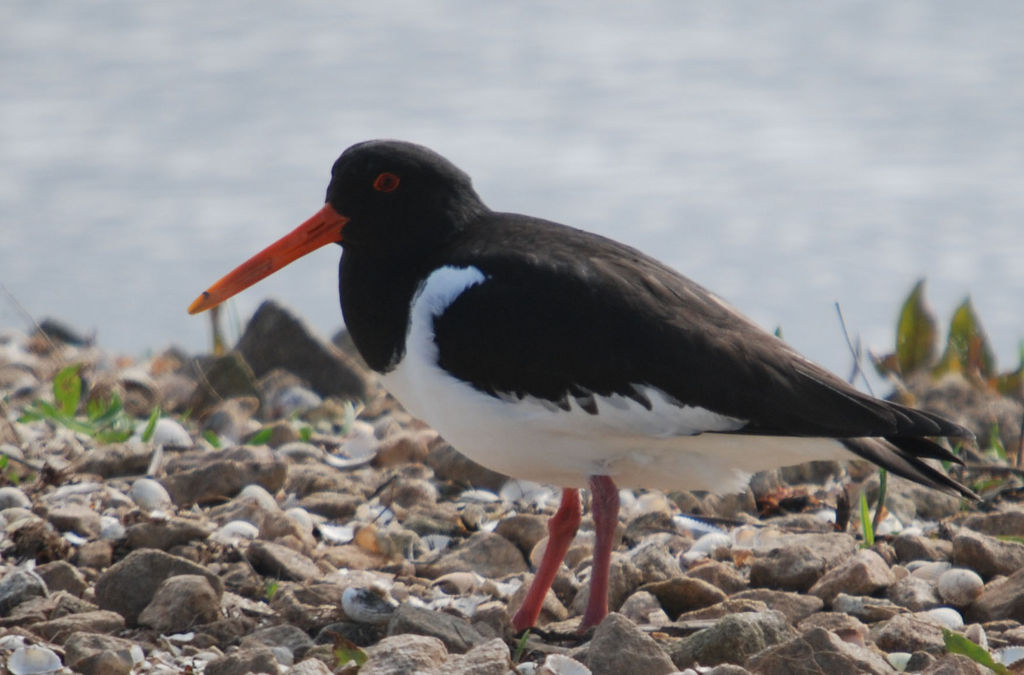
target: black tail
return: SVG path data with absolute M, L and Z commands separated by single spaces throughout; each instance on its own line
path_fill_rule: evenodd
M 944 448 L 933 442 L 922 438 L 912 437 L 892 437 L 890 438 L 859 438 L 839 439 L 848 450 L 900 476 L 934 489 L 950 494 L 978 501 L 980 497 L 970 489 L 924 462 L 921 458 L 930 458 L 962 463 L 960 459 Z

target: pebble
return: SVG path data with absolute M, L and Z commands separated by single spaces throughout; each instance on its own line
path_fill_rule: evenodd
M 964 608 L 970 605 L 983 591 L 984 583 L 980 575 L 970 569 L 954 568 L 942 573 L 937 579 L 936 586 L 939 594 L 944 601 L 958 608 Z
M 49 673 L 54 673 L 61 669 L 62 665 L 60 658 L 53 650 L 40 646 L 33 645 L 17 648 L 7 661 L 7 668 L 12 675 L 41 675 Z
M 141 478 L 133 482 L 129 495 L 135 504 L 145 511 L 158 511 L 169 510 L 173 504 L 169 494 L 162 484 L 155 480 L 148 478 Z
M 20 488 L 7 486 L 5 487 L 0 487 L 0 511 L 11 508 L 15 508 L 30 509 L 32 504 L 31 500 Z
M 150 442 L 154 445 L 181 448 L 190 448 L 193 444 L 192 438 L 188 431 L 177 421 L 168 417 L 162 417 L 156 421 Z

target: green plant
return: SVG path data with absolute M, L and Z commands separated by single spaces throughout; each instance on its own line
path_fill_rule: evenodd
M 1011 671 L 1004 665 L 996 662 L 984 648 L 964 636 L 942 627 L 943 638 L 947 652 L 964 655 L 976 662 L 990 669 L 999 675 L 1008 675 Z
M 79 373 L 82 364 L 74 364 L 59 371 L 54 379 L 52 387 L 55 404 L 38 399 L 28 406 L 19 419 L 23 423 L 44 419 L 72 430 L 90 436 L 103 443 L 120 442 L 130 437 L 134 431 L 135 420 L 124 411 L 122 401 L 116 393 L 111 395 L 108 399 L 95 398 L 87 402 L 85 419 L 76 416 L 82 393 L 82 382 Z
M 864 540 L 862 547 L 868 548 L 874 545 L 874 530 L 866 496 L 861 492 L 860 501 L 860 511 L 861 527 Z
M 273 599 L 279 589 L 279 582 L 276 580 L 268 580 L 265 586 L 265 597 L 268 603 L 273 601 Z
M 530 635 L 530 630 L 526 629 L 517 643 L 515 650 L 512 656 L 512 661 L 515 665 L 519 663 L 525 651 L 528 639 Z
M 345 637 L 336 634 L 334 637 L 334 643 L 332 651 L 337 667 L 341 667 L 351 662 L 355 663 L 356 666 L 362 666 L 368 659 L 366 652 Z
M 264 445 L 269 441 L 273 433 L 273 427 L 267 426 L 262 428 L 251 436 L 247 441 L 248 444 L 255 445 Z

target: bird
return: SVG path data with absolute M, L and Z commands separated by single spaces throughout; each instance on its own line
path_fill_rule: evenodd
M 589 595 L 580 630 L 597 625 L 608 614 L 608 583 L 621 488 L 697 489 L 723 493 L 741 489 L 753 472 L 818 459 L 864 458 L 900 476 L 947 493 L 976 500 L 974 492 L 923 460 L 961 461 L 935 437 L 972 439 L 972 432 L 940 415 L 871 397 L 809 360 L 704 287 L 636 249 L 597 234 L 531 216 L 493 211 L 480 199 L 468 175 L 434 150 L 402 140 L 369 140 L 350 146 L 334 163 L 324 205 L 312 217 L 217 281 L 189 306 L 190 314 L 211 308 L 309 252 L 329 244 L 340 244 L 339 289 L 343 319 L 359 354 L 406 410 L 430 424 L 457 450 L 482 465 L 506 475 L 561 487 L 561 501 L 548 523 L 548 543 L 512 625 L 520 632 L 533 626 L 582 518 L 581 488 L 589 488 L 595 533 Z

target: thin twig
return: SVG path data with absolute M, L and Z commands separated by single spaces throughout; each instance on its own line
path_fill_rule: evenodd
M 847 345 L 854 360 L 854 371 L 853 378 L 859 372 L 867 390 L 874 397 L 874 392 L 868 379 L 866 373 L 860 364 L 861 355 L 859 350 L 855 348 L 851 340 L 843 314 L 839 302 L 835 301 L 835 306 L 845 340 Z
M 48 344 L 53 353 L 59 354 L 57 346 L 36 320 L 7 288 L 4 284 L 0 283 L 0 289 L 8 298 L 11 303 L 20 314 L 30 323 L 34 326 L 36 330 Z

